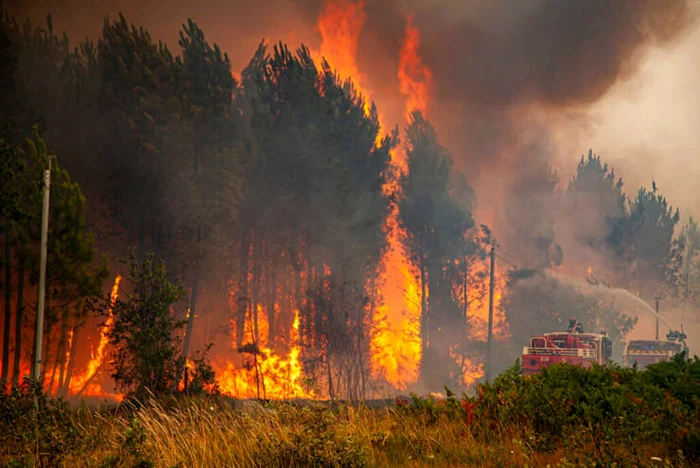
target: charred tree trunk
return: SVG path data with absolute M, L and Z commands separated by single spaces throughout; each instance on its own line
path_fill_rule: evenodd
M 55 318 L 53 317 L 53 313 L 47 313 L 46 318 L 45 324 L 43 349 L 42 362 L 42 374 L 44 379 L 43 384 L 45 381 L 48 367 L 45 363 L 49 363 L 50 356 L 49 352 L 51 348 L 52 340 L 52 331 Z M 47 312 L 51 312 L 49 305 L 49 295 L 47 294 L 45 302 L 45 309 Z M 49 289 L 47 285 L 47 292 Z
M 258 320 L 259 321 L 258 313 L 259 295 L 260 271 L 262 241 L 260 240 L 259 236 L 255 236 L 252 243 L 253 247 L 253 281 L 251 294 L 252 306 L 252 331 L 254 335 L 255 344 L 259 345 L 260 341 L 259 328 Z
M 140 262 L 144 262 L 146 258 L 146 222 L 145 215 L 142 211 L 139 215 L 138 238 L 138 254 Z M 143 210 L 143 208 L 140 209 Z
M 294 318 L 294 308 L 289 306 L 291 293 L 290 290 L 289 275 L 287 275 L 285 269 L 281 279 L 277 279 L 277 274 L 275 277 L 280 286 L 279 314 L 276 320 L 278 332 L 282 334 L 284 340 L 280 342 L 280 348 L 284 355 L 289 352 L 291 341 L 291 331 L 292 321 Z
M 365 370 L 364 359 L 365 353 L 364 346 L 364 312 L 366 305 L 366 300 L 363 300 L 360 304 L 358 310 L 356 326 L 357 344 L 356 342 L 357 350 L 357 363 L 359 367 L 359 382 L 361 391 L 360 398 L 365 399 Z
M 306 258 L 307 262 L 306 269 L 306 282 L 305 291 L 303 291 L 304 299 L 304 332 L 307 337 L 307 342 L 311 347 L 311 352 L 315 354 L 316 348 L 314 329 L 314 308 L 310 296 L 313 290 L 314 279 L 313 264 L 314 266 L 310 236 L 307 236 L 306 243 Z M 323 274 L 322 264 L 320 268 L 317 267 L 317 275 L 322 278 Z
M 191 341 L 194 320 L 196 312 L 197 299 L 199 288 L 199 273 L 196 271 L 192 287 L 189 304 L 186 330 L 182 350 L 182 357 L 187 358 Z
M 248 305 L 246 301 L 241 300 L 241 298 L 247 298 L 248 294 L 248 270 L 251 230 L 246 230 L 242 237 L 240 249 L 239 262 L 238 300 L 238 308 L 236 316 L 236 328 L 238 348 L 242 347 L 244 337 L 246 314 Z
M 75 361 L 75 357 L 77 350 L 77 335 L 79 328 L 76 324 L 72 329 L 72 337 L 68 360 L 66 373 L 62 383 L 61 394 L 63 396 L 67 396 L 69 390 L 72 377 L 74 371 Z
M 5 244 L 5 249 L 4 253 L 5 261 L 5 293 L 4 298 L 5 302 L 4 307 L 3 349 L 2 366 L 2 371 L 0 377 L 0 387 L 4 388 L 8 380 L 9 374 L 9 360 L 10 344 L 11 310 L 12 288 L 12 268 L 11 261 L 12 253 L 10 237 L 10 231 L 9 226 L 5 225 L 6 230 L 4 238 Z
M 295 306 L 299 314 L 300 320 L 300 325 L 299 329 L 300 333 L 300 342 L 305 343 L 307 338 L 304 332 L 306 325 L 306 315 L 304 312 L 302 292 L 301 266 L 300 264 L 296 237 L 293 241 L 293 245 L 290 251 L 290 260 L 294 276 L 294 294 Z
M 421 239 L 421 247 L 419 264 L 421 288 L 421 321 L 422 355 L 425 356 L 425 352 L 430 346 L 429 321 L 429 316 L 427 296 L 427 270 L 426 272 L 427 267 L 425 257 L 425 240 L 424 235 Z
M 64 317 L 61 323 L 61 333 L 58 346 L 57 362 L 58 366 L 58 371 L 57 394 L 61 395 L 63 384 L 65 377 L 66 361 L 69 356 L 67 354 L 67 350 L 68 324 L 68 317 Z
M 201 252 L 202 220 L 200 215 L 197 219 L 196 223 L 197 227 L 196 247 L 194 253 L 194 277 L 190 299 L 188 320 L 182 350 L 182 357 L 186 359 L 188 355 L 195 316 L 196 314 L 197 298 L 199 286 Z M 199 186 L 200 158 L 200 148 L 199 144 L 195 143 L 193 154 L 193 166 L 194 172 L 193 177 L 194 181 L 194 185 L 198 190 Z
M 330 350 L 327 350 L 327 358 L 326 356 L 327 363 L 328 385 L 329 392 L 329 396 L 330 400 L 334 400 L 335 399 L 333 386 L 333 381 L 331 367 L 331 359 Z
M 187 358 L 191 342 L 191 338 L 196 312 L 198 292 L 199 292 L 200 272 L 200 255 L 202 227 L 201 216 L 198 220 L 197 244 L 194 271 L 194 277 L 190 299 L 187 325 L 182 350 L 182 357 Z
M 276 292 L 277 287 L 276 276 L 276 272 L 274 266 L 269 260 L 269 251 L 265 250 L 268 257 L 268 271 L 266 275 L 266 287 L 268 322 L 268 346 L 271 348 L 276 350 L 277 325 L 276 322 Z
M 24 291 L 25 269 L 25 259 L 20 256 L 19 262 L 16 306 L 15 329 L 15 346 L 13 370 L 13 376 L 12 380 L 14 386 L 18 386 L 20 382 L 19 383 L 21 361 L 23 317 L 24 313 Z

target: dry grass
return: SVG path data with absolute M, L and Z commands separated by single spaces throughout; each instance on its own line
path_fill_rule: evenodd
M 215 400 L 188 400 L 166 405 L 152 402 L 127 414 L 119 414 L 81 410 L 76 414 L 76 424 L 89 442 L 83 450 L 70 454 L 63 462 L 64 466 L 160 466 L 164 467 L 281 466 L 542 466 L 553 461 L 543 459 L 517 440 L 494 440 L 489 443 L 476 442 L 463 422 L 443 415 L 432 421 L 391 408 L 377 409 L 342 407 L 332 411 L 327 405 L 300 406 L 278 403 L 267 407 L 251 402 L 245 403 L 241 409 L 233 409 Z
M 687 361 L 681 358 L 643 370 L 601 367 L 583 369 L 573 366 L 556 366 L 535 377 L 522 379 L 517 368 L 507 370 L 492 383 L 479 386 L 477 396 L 457 398 L 448 391 L 446 399 L 420 398 L 416 394 L 380 409 L 314 402 L 258 404 L 211 396 L 192 398 L 175 397 L 154 399 L 142 405 L 98 409 L 72 409 L 60 400 L 50 399 L 31 382 L 0 396 L 0 466 L 162 467 L 186 467 L 407 466 L 411 467 L 434 466 L 696 466 L 700 456 L 700 432 L 697 427 L 700 360 Z

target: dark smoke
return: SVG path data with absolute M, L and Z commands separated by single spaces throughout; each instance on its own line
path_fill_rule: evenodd
M 434 99 L 429 114 L 442 140 L 455 156 L 456 167 L 464 172 L 476 190 L 481 208 L 493 212 L 495 205 L 504 205 L 505 198 L 526 196 L 519 181 L 539 178 L 538 171 L 547 164 L 555 166 L 551 122 L 579 118 L 574 126 L 586 126 L 586 109 L 607 94 L 616 84 L 634 75 L 650 46 L 670 44 L 680 38 L 692 22 L 688 0 L 492 0 L 364 0 L 366 19 L 359 43 L 358 66 L 365 72 L 364 85 L 371 91 L 388 125 L 403 125 L 404 111 L 396 74 L 399 52 L 404 35 L 406 13 L 412 13 L 422 36 L 420 54 L 434 74 Z M 294 47 L 302 42 L 316 49 L 321 41 L 315 25 L 324 0 L 262 0 L 255 2 L 212 0 L 196 6 L 184 0 L 169 1 L 167 6 L 153 0 L 61 0 L 9 0 L 9 10 L 19 17 L 30 16 L 34 22 L 43 21 L 46 12 L 52 12 L 56 30 L 67 30 L 74 42 L 87 36 L 98 37 L 104 15 L 115 16 L 121 10 L 130 21 L 143 24 L 153 35 L 175 47 L 181 25 L 189 16 L 199 23 L 211 41 L 218 43 L 230 55 L 235 72 L 243 68 L 262 37 L 270 41 L 284 40 Z M 508 219 L 485 219 L 501 231 L 507 230 Z M 547 115 L 545 122 L 535 116 Z M 342 3 L 354 0 L 333 0 Z
M 415 16 L 423 35 L 422 55 L 435 74 L 436 108 L 457 103 L 459 115 L 450 116 L 450 132 L 445 134 L 452 148 L 466 148 L 465 157 L 471 166 L 482 166 L 484 161 L 497 162 L 502 152 L 513 147 L 521 132 L 523 112 L 511 113 L 532 105 L 562 111 L 570 111 L 596 102 L 616 83 L 631 76 L 649 45 L 669 43 L 680 35 L 688 24 L 688 6 L 684 0 L 645 0 L 593 1 L 526 0 L 519 2 L 502 1 L 484 2 L 427 2 Z

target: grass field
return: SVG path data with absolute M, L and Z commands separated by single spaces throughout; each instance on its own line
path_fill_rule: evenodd
M 700 387 L 700 363 L 697 359 L 659 364 L 646 371 L 614 367 L 589 370 L 560 366 L 532 379 L 519 377 L 515 368 L 499 376 L 493 384 L 481 386 L 473 398 L 450 395 L 440 400 L 413 397 L 399 400 L 385 407 L 371 408 L 362 404 L 235 401 L 214 396 L 160 398 L 143 404 L 99 409 L 73 408 L 39 394 L 38 401 L 28 386 L 3 397 L 1 408 L 0 462 L 5 466 L 76 466 L 111 467 L 327 466 L 593 466 L 696 466 L 699 461 L 700 433 L 698 426 Z

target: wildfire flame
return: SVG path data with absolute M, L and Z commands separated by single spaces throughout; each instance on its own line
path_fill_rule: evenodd
M 347 78 L 352 77 L 355 88 L 366 97 L 368 96 L 367 90 L 362 87 L 365 75 L 360 72 L 356 62 L 359 36 L 366 17 L 364 9 L 364 0 L 325 0 L 317 21 L 317 28 L 322 38 L 320 53 L 321 57 L 326 60 L 341 77 Z M 370 108 L 369 99 L 365 99 L 364 107 L 365 113 L 370 115 Z
M 416 269 L 409 259 L 403 247 L 406 234 L 400 223 L 397 203 L 393 202 L 384 225 L 388 246 L 380 263 L 378 291 L 379 305 L 373 313 L 370 347 L 370 366 L 373 377 L 387 382 L 397 389 L 406 389 L 418 380 L 421 358 L 421 290 Z M 248 307 L 242 324 L 232 319 L 231 349 L 237 356 L 232 360 L 220 355 L 212 362 L 221 392 L 239 398 L 259 397 L 277 399 L 317 397 L 315 391 L 307 387 L 301 360 L 300 315 L 298 304 L 284 310 L 294 311 L 293 323 L 289 324 L 289 313 L 282 321 L 287 320 L 285 327 L 290 333 L 286 339 L 270 336 L 270 321 L 281 308 L 282 302 L 271 305 Z M 372 91 L 368 88 L 366 77 L 358 67 L 357 57 L 359 38 L 366 19 L 365 0 L 324 0 L 317 21 L 317 28 L 321 37 L 320 51 L 311 51 L 315 61 L 325 60 L 342 79 L 352 79 L 355 90 L 364 97 L 364 114 L 371 116 Z M 413 17 L 408 14 L 396 74 L 400 92 L 404 99 L 406 117 L 415 109 L 427 114 L 433 88 L 433 74 L 419 55 L 420 33 L 414 24 Z M 488 315 L 488 296 L 470 299 L 466 320 L 469 324 L 468 335 L 473 340 L 485 340 Z M 391 151 L 389 176 L 383 188 L 384 194 L 395 200 L 402 196 L 399 180 L 408 170 L 405 151 L 398 148 Z M 112 323 L 111 314 L 102 331 L 100 343 L 83 376 L 74 379 L 70 389 L 77 392 L 86 385 L 98 370 L 104 358 L 104 349 L 107 343 L 106 333 Z M 508 331 L 501 305 L 502 292 L 505 288 L 505 276 L 497 274 L 494 314 L 494 334 L 500 337 L 506 336 Z M 462 380 L 469 385 L 483 375 L 483 365 L 470 357 L 452 355 L 456 362 L 461 362 Z M 488 278 L 484 283 L 484 272 L 488 272 L 487 262 L 478 261 L 470 268 L 469 281 L 488 287 Z M 113 302 L 116 298 L 120 277 L 118 277 L 112 292 Z M 102 391 L 91 382 L 87 391 Z M 377 113 L 380 129 L 384 128 L 382 115 Z M 379 146 L 384 135 L 379 132 L 375 143 Z M 193 362 L 187 361 L 187 367 L 192 370 Z M 301 272 L 299 280 L 305 281 L 305 274 Z M 316 343 L 303 343 L 312 348 Z M 252 283 L 254 278 L 250 275 L 247 282 Z M 331 273 L 325 270 L 325 278 Z
M 383 305 L 376 311 L 374 324 L 375 328 L 371 345 L 373 374 L 382 376 L 396 388 L 403 389 L 417 380 L 421 358 L 421 335 L 420 331 L 421 303 L 420 290 L 415 269 L 408 259 L 402 243 L 406 235 L 399 222 L 398 206 L 394 205 L 387 219 L 385 229 L 389 246 L 381 264 Z M 427 111 L 432 83 L 432 73 L 422 62 L 418 52 L 420 38 L 418 30 L 413 26 L 413 19 L 409 14 L 406 24 L 405 38 L 400 53 L 397 75 L 401 92 L 406 100 L 406 117 L 414 110 Z M 391 151 L 391 161 L 394 177 L 386 181 L 383 193 L 401 196 L 399 178 L 408 171 L 406 156 L 402 149 Z
M 428 113 L 428 107 L 433 84 L 433 75 L 431 70 L 423 64 L 422 60 L 418 53 L 420 41 L 420 33 L 413 23 L 413 19 L 412 15 L 407 15 L 406 22 L 405 39 L 400 52 L 399 61 L 398 77 L 400 85 L 400 91 L 406 98 L 406 115 L 410 114 L 414 109 L 418 109 L 424 113 Z
M 93 353 L 84 374 L 71 378 L 70 391 L 74 394 L 78 394 L 82 392 L 91 395 L 101 395 L 104 393 L 99 383 L 91 381 L 104 362 L 106 354 L 106 347 L 109 341 L 108 334 L 114 322 L 113 312 L 113 308 L 118 296 L 119 286 L 122 278 L 121 275 L 117 275 L 110 296 L 110 304 L 109 315 L 100 333 L 100 340 L 96 350 Z
M 299 311 L 295 311 L 290 337 L 291 348 L 285 357 L 274 354 L 268 346 L 269 332 L 267 316 L 260 307 L 257 321 L 259 341 L 254 350 L 252 369 L 244 367 L 236 368 L 232 361 L 218 362 L 217 378 L 221 392 L 239 398 L 248 398 L 257 396 L 274 399 L 303 398 L 313 398 L 313 392 L 304 388 L 302 380 L 302 367 L 300 359 L 301 349 L 299 341 Z M 250 316 L 246 320 L 246 334 L 255 346 L 254 330 L 252 326 L 253 321 Z M 236 340 L 235 333 L 232 339 L 234 344 Z

